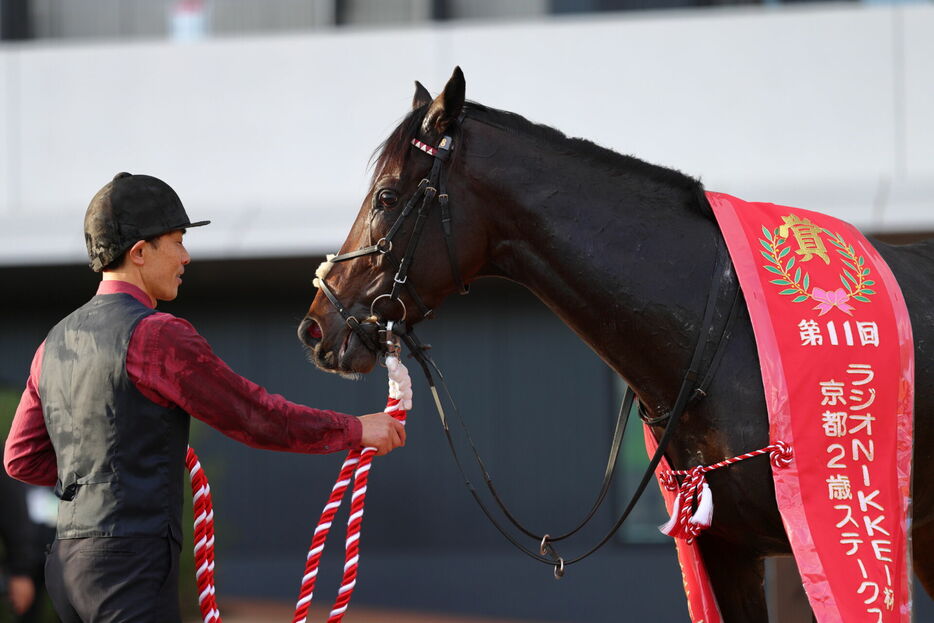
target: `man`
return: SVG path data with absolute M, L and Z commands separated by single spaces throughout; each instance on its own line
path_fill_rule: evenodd
M 177 594 L 184 464 L 190 415 L 251 447 L 309 453 L 332 452 L 360 446 L 375 446 L 382 455 L 405 443 L 403 426 L 383 412 L 356 417 L 294 404 L 233 373 L 188 322 L 154 309 L 157 302 L 175 299 L 190 257 L 182 242 L 186 229 L 207 225 L 208 221 L 191 223 L 177 194 L 165 183 L 151 176 L 120 173 L 94 196 L 85 215 L 85 237 L 92 270 L 104 273 L 97 295 L 54 327 L 38 350 L 5 447 L 4 465 L 11 476 L 37 485 L 54 485 L 60 499 L 57 532 L 46 566 L 48 590 L 63 622 L 180 622 Z
M 34 616 L 26 617 L 27 613 L 34 614 L 35 607 L 36 587 L 32 577 L 40 562 L 40 549 L 36 549 L 35 527 L 30 519 L 28 511 L 25 486 L 0 472 L 0 544 L 5 552 L 5 560 L 0 560 L 0 602 L 8 600 L 17 621 L 36 621 Z M 5 610 L 5 604 L 0 604 L 0 614 Z

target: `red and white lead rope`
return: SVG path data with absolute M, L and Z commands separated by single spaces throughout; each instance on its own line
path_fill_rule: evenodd
M 774 468 L 779 469 L 789 465 L 793 457 L 792 448 L 780 440 L 766 447 L 707 466 L 700 466 L 687 470 L 672 470 L 658 473 L 659 482 L 669 491 L 679 491 L 672 506 L 671 516 L 668 522 L 659 528 L 662 533 L 672 537 L 685 539 L 690 545 L 702 530 L 711 525 L 713 513 L 713 503 L 711 491 L 704 477 L 705 473 L 724 467 L 743 460 L 770 452 L 770 461 Z M 679 484 L 675 476 L 685 476 L 684 480 Z M 694 499 L 697 498 L 697 507 L 694 511 Z
M 361 450 L 351 451 L 346 458 L 328 501 L 323 510 L 309 550 L 293 623 L 305 623 L 311 602 L 321 556 L 332 522 L 353 474 L 354 484 L 345 542 L 345 559 L 344 574 L 337 598 L 328 619 L 328 623 L 339 623 L 346 611 L 355 585 L 359 559 L 359 540 L 370 464 L 375 453 L 376 448 L 368 447 Z M 403 423 L 411 406 L 411 381 L 406 368 L 395 356 L 389 356 L 386 360 L 389 377 L 389 398 L 385 411 Z
M 196 579 L 199 595 L 199 605 L 204 623 L 221 622 L 221 617 L 216 603 L 214 576 L 214 544 L 213 509 L 209 483 L 194 450 L 189 446 L 187 451 L 186 462 L 190 477 L 193 500 L 194 529 L 193 536 Z
M 353 478 L 353 490 L 346 534 L 344 575 L 336 600 L 328 619 L 328 623 L 339 623 L 346 612 L 355 586 L 359 560 L 359 545 L 369 469 L 377 448 L 368 447 L 348 453 L 314 533 L 308 554 L 293 623 L 306 623 L 320 560 L 329 531 L 342 499 Z M 214 546 L 213 513 L 209 485 L 194 451 L 189 447 L 186 461 L 191 477 L 195 520 L 194 529 L 196 576 L 199 593 L 199 603 L 204 623 L 222 623 L 216 602 L 214 580 Z M 396 356 L 388 356 L 386 361 L 389 377 L 389 397 L 385 411 L 404 424 L 412 399 L 411 381 L 406 368 Z

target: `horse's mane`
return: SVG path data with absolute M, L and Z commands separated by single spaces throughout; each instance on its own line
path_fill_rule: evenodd
M 516 113 L 492 108 L 473 102 L 468 102 L 465 107 L 467 113 L 471 118 L 535 140 L 551 143 L 562 143 L 568 151 L 597 165 L 610 170 L 624 170 L 633 171 L 663 183 L 695 191 L 700 185 L 700 181 L 677 170 L 649 163 L 632 156 L 621 154 L 583 138 L 569 137 L 554 127 L 535 123 Z
M 677 170 L 649 163 L 632 156 L 621 154 L 583 138 L 569 137 L 559 130 L 550 126 L 534 123 L 519 114 L 486 106 L 469 100 L 464 107 L 464 112 L 469 118 L 530 139 L 551 144 L 559 143 L 563 150 L 606 170 L 610 175 L 629 171 L 667 186 L 678 188 L 698 196 L 698 210 L 705 215 L 709 215 L 709 208 L 703 196 L 703 188 L 700 181 Z M 374 181 L 387 169 L 401 170 L 411 150 L 410 140 L 417 136 L 428 107 L 424 106 L 411 111 L 397 126 L 390 135 L 375 151 Z

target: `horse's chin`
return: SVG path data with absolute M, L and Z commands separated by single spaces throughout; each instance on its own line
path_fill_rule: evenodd
M 361 344 L 357 336 L 351 334 L 338 350 L 323 350 L 319 343 L 315 348 L 310 350 L 309 357 L 312 363 L 319 369 L 325 372 L 337 374 L 343 378 L 351 380 L 357 380 L 374 369 L 377 363 L 377 355 Z
M 339 358 L 339 362 L 338 373 L 345 378 L 356 379 L 370 372 L 376 367 L 377 361 L 377 355 L 361 345 L 357 344 L 353 348 L 349 348 L 344 351 Z

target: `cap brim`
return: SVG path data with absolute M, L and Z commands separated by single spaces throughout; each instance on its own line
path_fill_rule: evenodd
M 204 220 L 206 221 L 201 221 L 185 225 L 184 228 L 188 229 L 186 228 L 198 227 L 210 224 L 212 222 L 209 220 Z

